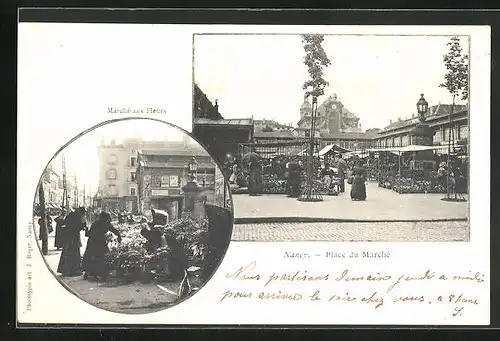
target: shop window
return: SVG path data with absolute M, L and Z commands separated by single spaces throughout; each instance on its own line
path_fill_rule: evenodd
M 179 176 L 175 175 L 171 175 L 169 179 L 170 183 L 170 187 L 179 187 Z
M 161 180 L 160 187 L 162 188 L 166 188 L 170 187 L 170 185 L 169 176 L 167 175 L 163 176 L 162 175 Z

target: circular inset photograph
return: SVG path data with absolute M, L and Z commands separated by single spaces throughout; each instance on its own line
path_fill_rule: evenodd
M 104 122 L 82 133 L 63 146 L 49 162 L 41 177 L 34 199 L 34 218 L 35 234 L 47 267 L 64 287 L 86 302 L 102 309 L 118 313 L 135 314 L 153 313 L 179 303 L 197 292 L 211 277 L 219 265 L 229 245 L 233 224 L 232 200 L 227 182 L 220 167 L 203 147 L 184 130 L 162 121 L 142 118 L 129 118 Z

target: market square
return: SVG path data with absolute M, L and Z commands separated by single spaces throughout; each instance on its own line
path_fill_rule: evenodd
M 460 36 L 360 36 L 311 34 L 242 36 L 229 34 L 195 36 L 193 133 L 224 168 L 225 175 L 229 180 L 234 204 L 235 222 L 232 239 L 236 241 L 352 241 L 427 242 L 435 241 L 468 242 L 470 237 L 469 224 L 468 172 L 469 166 L 468 39 Z M 265 45 L 271 53 L 256 55 L 249 53 Z

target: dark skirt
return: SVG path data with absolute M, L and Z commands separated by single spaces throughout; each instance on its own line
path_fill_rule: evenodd
M 261 189 L 262 183 L 262 176 L 260 171 L 251 171 L 249 177 L 249 183 L 248 187 L 250 195 L 254 195 L 259 193 Z
M 64 276 L 74 276 L 81 275 L 82 271 L 81 264 L 81 257 L 80 250 L 81 244 L 80 240 L 78 235 L 78 237 L 68 238 L 62 250 L 58 267 L 56 271 Z
M 366 187 L 364 179 L 361 177 L 355 176 L 352 183 L 350 196 L 351 194 L 351 199 L 356 200 L 366 200 Z
M 300 193 L 301 178 L 301 174 L 298 172 L 291 172 L 289 176 L 290 194 L 291 197 L 299 197 Z
M 105 236 L 98 235 L 100 236 L 90 237 L 88 239 L 86 249 L 83 258 L 83 263 L 82 265 L 86 275 L 95 276 L 105 276 L 106 274 L 105 256 L 109 251 Z
M 56 226 L 55 235 L 55 246 L 57 249 L 65 247 L 64 246 L 64 235 L 65 229 L 61 224 L 57 224 Z

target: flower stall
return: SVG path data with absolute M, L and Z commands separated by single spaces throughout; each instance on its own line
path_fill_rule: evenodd
M 426 146 L 410 145 L 410 146 L 381 149 L 368 149 L 369 152 L 378 153 L 378 186 L 393 190 L 401 194 L 410 193 L 446 193 L 446 188 L 442 180 L 434 169 L 436 162 L 433 160 L 424 161 L 410 160 L 404 161 L 404 156 L 408 153 L 417 153 L 423 151 L 436 151 L 447 147 L 445 146 Z
M 113 277 L 128 281 L 140 280 L 141 281 L 166 280 L 170 278 L 178 260 L 170 245 L 161 247 L 152 252 L 148 251 L 146 238 L 141 235 L 141 229 L 147 226 L 147 223 L 125 223 L 114 225 L 120 231 L 122 238 L 121 244 L 110 232 L 107 236 L 110 252 L 106 254 L 106 264 Z M 155 225 L 166 236 L 167 240 L 171 237 L 175 238 L 180 246 L 181 252 L 188 257 L 188 266 L 203 267 L 203 261 L 207 251 L 208 221 L 204 219 L 196 220 L 190 217 L 186 217 L 166 224 L 166 225 Z

